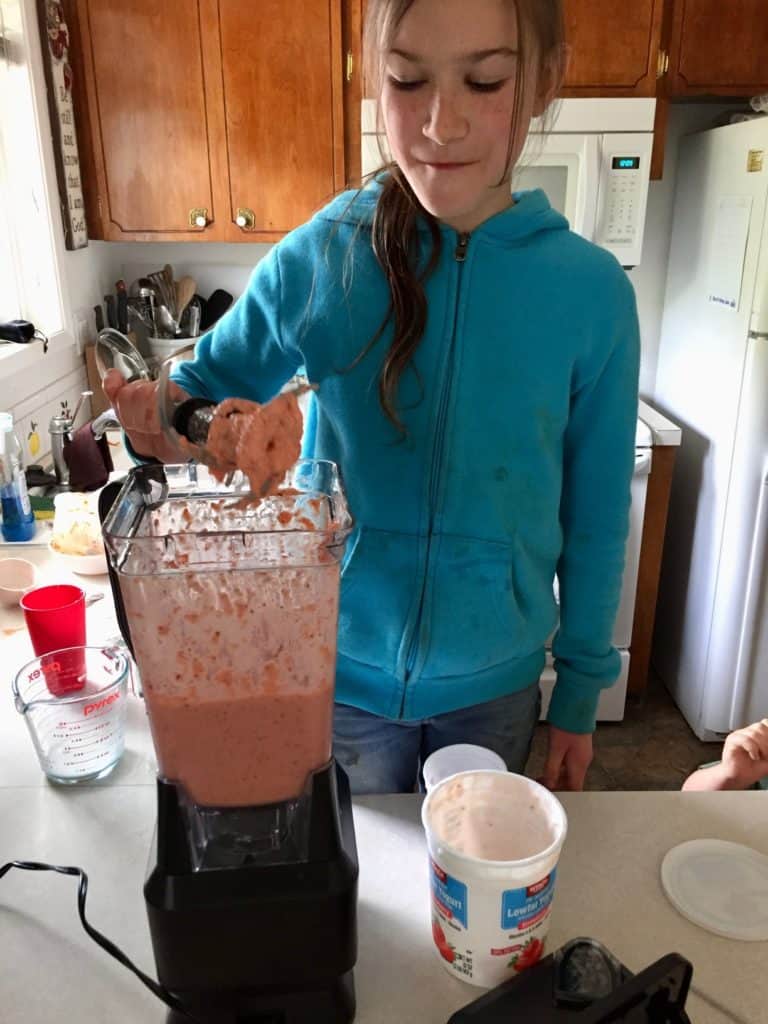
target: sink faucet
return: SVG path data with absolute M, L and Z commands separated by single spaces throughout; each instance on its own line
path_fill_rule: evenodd
M 61 414 L 52 418 L 50 422 L 49 429 L 51 440 L 51 450 L 57 483 L 62 487 L 69 487 L 69 470 L 64 455 L 65 446 L 72 441 L 73 428 L 84 400 L 94 393 L 90 390 L 82 392 L 74 410 L 73 414 Z M 92 421 L 91 426 L 95 439 L 99 440 L 108 429 L 121 428 L 115 412 L 111 407 Z
M 103 412 L 92 421 L 91 425 L 91 429 L 97 442 L 101 438 L 106 431 L 112 429 L 122 429 L 121 425 L 113 408 L 109 408 Z

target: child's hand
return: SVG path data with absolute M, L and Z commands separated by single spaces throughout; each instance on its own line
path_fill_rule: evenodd
M 722 757 L 722 766 L 729 780 L 739 788 L 748 788 L 764 777 L 768 777 L 768 718 L 762 721 L 731 733 L 725 741 Z
M 126 433 L 134 450 L 139 456 L 154 457 L 165 463 L 184 461 L 178 450 L 166 439 L 161 430 L 158 400 L 158 384 L 153 381 L 136 381 L 128 384 L 117 370 L 111 369 L 102 381 L 103 389 L 114 407 L 117 417 Z M 188 396 L 171 381 L 169 387 L 170 393 L 175 400 L 179 401 Z

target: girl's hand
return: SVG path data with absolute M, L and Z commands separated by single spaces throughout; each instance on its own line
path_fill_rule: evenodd
M 118 419 L 123 427 L 136 454 L 144 458 L 154 457 L 163 462 L 178 462 L 180 458 L 179 452 L 161 433 L 158 399 L 158 384 L 153 381 L 138 381 L 128 384 L 117 370 L 112 369 L 107 373 L 102 383 L 103 388 L 114 408 Z M 174 400 L 180 401 L 189 396 L 176 385 L 169 383 L 169 389 Z
M 762 721 L 731 733 L 725 741 L 722 756 L 722 768 L 732 788 L 747 789 L 763 778 L 768 776 L 768 718 Z
M 567 732 L 550 724 L 548 728 L 548 750 L 544 773 L 538 781 L 550 790 L 571 791 L 583 791 L 586 774 L 593 757 L 592 734 L 579 734 Z

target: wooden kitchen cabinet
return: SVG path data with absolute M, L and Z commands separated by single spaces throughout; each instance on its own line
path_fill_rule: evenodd
M 587 0 L 565 0 L 566 36 L 571 52 L 563 95 L 575 97 L 614 96 L 656 96 L 660 68 L 659 61 L 665 0 Z
M 90 237 L 112 240 L 274 241 L 299 224 L 343 187 L 347 178 L 346 152 L 351 142 L 345 123 L 345 107 L 359 107 L 359 84 L 345 78 L 349 4 L 340 0 L 296 0 L 288 6 L 281 0 L 176 0 L 170 5 L 151 0 L 70 0 L 67 15 L 72 32 L 79 137 L 83 160 Z
M 722 96 L 749 96 L 768 91 L 768 3 L 764 0 L 674 0 L 667 90 L 671 96 L 706 94 Z

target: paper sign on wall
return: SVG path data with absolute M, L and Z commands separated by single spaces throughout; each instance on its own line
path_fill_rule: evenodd
M 721 197 L 718 203 L 711 257 L 709 291 L 709 301 L 737 312 L 740 307 L 744 270 L 752 207 L 752 197 L 744 196 Z

